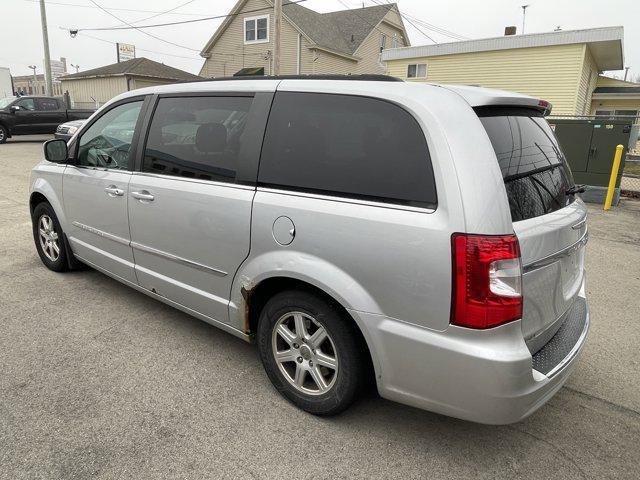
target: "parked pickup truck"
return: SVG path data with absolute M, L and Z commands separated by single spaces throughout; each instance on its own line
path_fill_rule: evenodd
M 64 101 L 60 98 L 37 96 L 26 96 L 24 97 L 9 97 L 0 99 L 0 144 L 6 142 L 7 138 L 18 135 L 54 133 L 58 125 L 72 120 L 85 119 L 91 116 L 94 110 L 66 109 Z

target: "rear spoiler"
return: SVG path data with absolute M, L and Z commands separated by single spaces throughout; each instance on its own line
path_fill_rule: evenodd
M 537 110 L 544 115 L 549 115 L 552 109 L 552 104 L 548 101 L 517 93 L 500 90 L 469 86 L 439 85 L 441 87 L 458 94 L 473 108 L 486 107 L 524 108 Z

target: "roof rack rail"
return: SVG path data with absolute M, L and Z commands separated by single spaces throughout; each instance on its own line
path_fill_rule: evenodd
M 364 81 L 404 82 L 400 78 L 379 74 L 363 74 L 349 75 L 327 74 L 314 74 L 312 75 L 288 75 L 268 76 L 252 75 L 232 77 L 218 77 L 204 78 L 201 80 L 195 80 L 196 82 L 203 81 L 218 81 L 241 80 L 284 80 L 291 79 L 314 80 L 341 80 Z M 192 82 L 191 80 L 187 80 L 185 83 Z

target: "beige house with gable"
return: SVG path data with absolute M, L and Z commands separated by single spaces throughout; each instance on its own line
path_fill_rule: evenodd
M 295 3 L 289 3 L 285 0 L 283 7 L 280 74 L 342 74 L 385 73 L 386 68 L 379 57 L 383 49 L 409 46 L 409 40 L 396 4 L 389 4 L 325 13 L 319 13 Z M 200 55 L 206 59 L 199 74 L 203 77 L 217 77 L 232 76 L 242 70 L 254 74 L 269 75 L 273 73 L 273 2 L 269 0 L 239 0 L 228 16 L 202 50 Z
M 387 73 L 409 81 L 443 83 L 453 83 L 495 88 L 523 93 L 550 101 L 553 105 L 552 113 L 564 115 L 591 115 L 594 111 L 593 101 L 597 99 L 598 87 L 605 81 L 598 73 L 609 70 L 620 70 L 624 67 L 623 46 L 624 35 L 623 27 L 603 27 L 590 29 L 506 36 L 385 50 L 382 57 L 387 67 Z

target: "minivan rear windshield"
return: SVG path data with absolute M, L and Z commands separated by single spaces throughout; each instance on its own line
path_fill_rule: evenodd
M 566 193 L 569 188 L 573 186 L 573 179 L 565 158 L 551 128 L 540 112 L 532 109 L 518 108 L 493 108 L 483 107 L 476 110 L 494 148 L 505 184 L 513 222 L 540 216 L 565 207 L 573 200 L 573 196 Z

